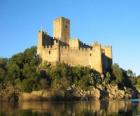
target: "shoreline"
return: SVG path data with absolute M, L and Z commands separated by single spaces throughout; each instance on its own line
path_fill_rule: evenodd
M 0 93 L 1 94 L 0 101 L 9 101 L 13 102 L 18 101 L 18 102 L 27 101 L 85 101 L 102 100 L 122 100 L 133 99 L 140 98 L 140 94 L 137 90 L 130 88 L 119 89 L 117 85 L 113 85 L 107 84 L 109 85 L 98 85 L 97 87 L 93 87 L 87 90 L 84 90 L 80 88 L 73 86 L 74 87 L 70 87 L 65 90 L 46 90 L 48 89 L 44 90 L 33 91 L 29 93 L 30 92 L 23 92 L 15 93 L 10 91 L 9 93 Z

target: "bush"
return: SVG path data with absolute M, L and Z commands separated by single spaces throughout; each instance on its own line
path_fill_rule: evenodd
M 112 67 L 113 73 L 114 78 L 115 76 L 116 83 L 118 83 L 119 84 L 120 82 L 121 84 L 124 79 L 123 72 L 121 68 L 120 68 L 118 64 L 114 64 Z
M 30 91 L 34 90 L 35 85 L 33 84 L 35 84 L 34 81 L 35 80 L 29 79 L 24 79 L 21 84 L 21 87 L 22 91 L 28 92 L 32 92 Z

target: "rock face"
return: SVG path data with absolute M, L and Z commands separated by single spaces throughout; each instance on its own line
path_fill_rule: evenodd
M 75 96 L 77 96 L 83 98 L 85 97 L 95 99 L 100 99 L 100 90 L 96 88 L 92 87 L 91 90 L 86 90 L 88 91 L 84 90 L 83 90 L 79 88 L 75 88 L 74 95 Z
M 23 101 L 36 101 L 37 100 L 38 101 L 43 100 L 47 100 L 51 97 L 50 96 L 48 91 L 39 90 L 41 91 L 33 91 L 30 93 L 21 93 L 19 99 Z
M 86 97 L 94 99 L 124 99 L 137 98 L 138 94 L 138 92 L 136 90 L 128 88 L 126 90 L 125 86 L 124 89 L 120 90 L 117 85 L 113 85 L 107 84 L 109 85 L 98 85 L 95 87 L 90 88 L 90 90 L 83 90 L 79 88 L 75 88 L 75 94 L 73 95 L 80 97 Z
M 91 92 L 91 97 L 95 98 L 96 99 L 100 99 L 101 96 L 100 91 L 99 89 L 93 88 L 93 90 Z
M 96 99 L 94 100 L 99 99 L 124 99 L 137 98 L 138 94 L 138 92 L 133 89 L 128 88 L 130 89 L 124 87 L 124 89 L 120 90 L 117 85 L 113 85 L 107 84 L 109 85 L 98 85 L 95 87 L 91 87 L 90 89 L 86 90 L 84 90 L 78 87 L 73 86 L 68 88 L 68 89 L 62 92 L 62 91 L 56 92 L 60 94 L 52 94 L 52 91 L 42 91 L 44 90 L 38 91 L 34 91 L 30 93 L 21 93 L 20 96 L 20 100 L 26 101 L 37 100 L 54 100 L 52 99 L 53 97 L 57 98 L 61 98 L 61 100 L 91 100 Z
M 118 86 L 107 85 L 107 90 L 109 94 L 108 95 L 109 99 L 123 99 L 125 96 L 125 91 L 124 90 L 120 90 L 119 91 Z

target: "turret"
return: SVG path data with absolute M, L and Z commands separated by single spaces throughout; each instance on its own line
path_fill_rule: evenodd
M 39 54 L 41 54 L 43 46 L 44 48 L 45 46 L 45 37 L 47 34 L 48 33 L 42 30 L 39 30 L 38 33 L 38 39 L 37 52 Z
M 89 54 L 89 65 L 92 66 L 90 67 L 94 69 L 101 74 L 103 73 L 103 69 L 102 58 L 102 54 L 101 45 L 97 43 L 95 43 L 92 45 L 92 49 Z

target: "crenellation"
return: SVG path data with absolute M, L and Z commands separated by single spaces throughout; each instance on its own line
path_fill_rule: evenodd
M 83 48 L 83 51 L 87 51 L 87 48 Z
M 92 43 L 94 44 L 89 45 L 85 44 L 86 43 L 81 42 L 79 38 L 70 38 L 70 20 L 63 17 L 58 17 L 60 18 L 56 18 L 53 22 L 53 37 L 49 36 L 46 31 L 42 30 L 39 30 L 38 35 L 38 41 L 37 52 L 42 59 L 43 61 L 47 61 L 52 63 L 63 62 L 68 64 L 72 66 L 79 65 L 84 66 L 88 66 L 94 69 L 98 72 L 100 73 L 104 73 L 109 70 L 111 69 L 112 61 L 112 47 L 111 45 L 105 46 L 103 46 L 97 42 Z
M 79 51 L 83 51 L 83 48 L 79 48 Z
M 53 46 L 51 45 L 47 45 L 47 48 L 51 49 Z
M 59 47 L 63 49 L 68 49 L 69 47 L 64 45 Z

